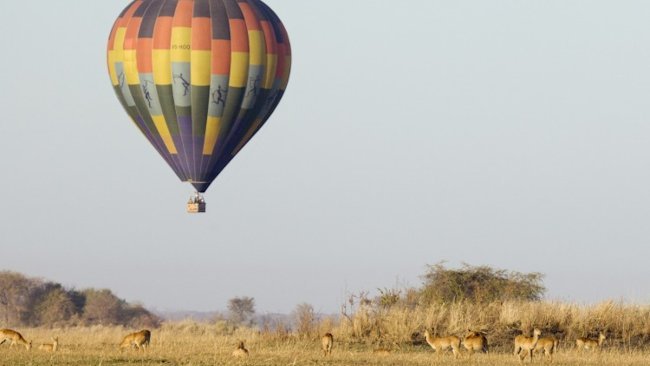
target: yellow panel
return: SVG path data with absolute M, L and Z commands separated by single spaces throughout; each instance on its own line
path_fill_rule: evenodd
M 153 49 L 153 76 L 155 84 L 160 85 L 172 85 L 172 79 L 171 58 L 171 54 L 169 50 L 163 50 Z
M 285 59 L 285 65 L 284 74 L 282 78 L 281 90 L 285 90 L 288 84 L 291 66 L 291 56 L 287 56 Z
M 203 155 L 210 155 L 213 153 L 221 127 L 221 117 L 211 117 L 209 116 L 207 120 L 203 152 Z
M 126 29 L 125 27 L 121 27 L 117 29 L 115 37 L 114 49 L 115 53 L 115 61 L 117 62 L 121 62 L 123 61 L 124 41 L 125 41 Z
M 108 51 L 108 62 L 107 60 L 109 72 L 112 84 L 115 86 L 119 86 L 119 81 L 117 75 L 115 67 L 115 51 L 112 50 Z
M 266 46 L 263 31 L 248 31 L 249 39 L 250 61 L 250 65 L 263 65 L 265 60 L 264 59 L 265 50 Z
M 177 151 L 166 122 L 164 116 L 152 116 L 153 121 L 166 147 L 170 154 L 177 154 Z
M 137 61 L 136 50 L 126 50 L 122 53 L 124 53 L 124 71 L 126 76 L 126 80 L 127 84 L 131 85 L 135 85 L 140 83 L 139 79 L 139 75 L 137 67 Z
M 230 79 L 229 83 L 231 87 L 243 88 L 247 85 L 247 81 L 249 65 L 249 54 L 244 52 L 233 52 L 231 56 L 231 64 Z
M 251 126 L 247 132 L 233 152 L 231 156 L 234 156 L 239 153 L 239 152 L 247 143 L 252 137 L 255 132 L 257 131 L 260 126 L 261 122 L 262 124 L 262 119 L 257 119 Z
M 171 48 L 171 62 L 191 62 L 191 27 L 173 27 L 172 29 Z
M 267 89 L 271 89 L 273 85 L 275 78 L 277 70 L 277 63 L 278 59 L 277 55 L 267 54 L 267 61 L 266 66 L 265 79 L 262 88 Z
M 195 86 L 210 86 L 211 78 L 211 51 L 200 50 L 191 51 L 191 84 Z

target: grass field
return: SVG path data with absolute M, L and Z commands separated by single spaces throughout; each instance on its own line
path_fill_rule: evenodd
M 403 346 L 384 356 L 373 353 L 373 345 L 367 344 L 341 342 L 335 341 L 332 357 L 323 358 L 318 340 L 282 340 L 266 337 L 253 330 L 241 330 L 226 336 L 207 331 L 205 327 L 188 325 L 184 327 L 172 327 L 153 330 L 150 348 L 144 352 L 133 350 L 119 350 L 117 345 L 128 330 L 118 327 L 99 327 L 56 329 L 20 329 L 24 336 L 35 344 L 31 351 L 16 347 L 0 346 L 0 366 L 11 366 L 72 365 L 76 366 L 101 365 L 241 365 L 261 366 L 266 365 L 428 365 L 464 364 L 471 365 L 519 365 L 518 359 L 505 348 L 492 351 L 489 355 L 477 354 L 470 359 L 465 353 L 459 360 L 454 360 L 450 353 L 438 355 L 427 346 Z M 567 344 L 563 344 L 555 358 L 554 365 L 650 365 L 650 351 L 623 351 L 605 347 L 601 353 L 581 353 L 574 350 Z M 59 336 L 60 348 L 57 353 L 46 353 L 37 349 L 40 343 L 49 342 L 50 336 Z M 251 356 L 244 359 L 236 359 L 231 355 L 239 340 L 245 340 Z M 535 363 L 540 364 L 540 358 L 536 358 Z

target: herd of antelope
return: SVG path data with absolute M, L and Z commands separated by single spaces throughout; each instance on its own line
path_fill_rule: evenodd
M 432 337 L 427 329 L 424 334 L 426 341 L 437 353 L 441 353 L 445 351 L 451 350 L 456 359 L 460 353 L 461 343 L 470 356 L 475 352 L 488 353 L 488 344 L 486 335 L 482 332 L 473 331 L 468 329 L 467 335 L 462 339 L 454 335 L 443 337 Z M 554 336 L 540 337 L 542 333 L 540 329 L 534 328 L 532 337 L 524 335 L 519 335 L 514 338 L 514 354 L 522 362 L 528 357 L 532 363 L 534 353 L 538 352 L 553 362 L 553 356 L 558 350 L 559 341 Z M 601 348 L 606 338 L 605 334 L 601 331 L 597 339 L 582 337 L 578 338 L 575 343 L 578 350 L 589 350 L 594 351 Z
M 461 345 L 471 357 L 475 352 L 488 353 L 488 342 L 485 332 L 468 330 L 464 338 L 453 335 L 438 337 L 432 336 L 428 330 L 424 331 L 425 340 L 438 355 L 450 350 L 455 358 L 458 358 L 461 352 Z M 540 329 L 535 328 L 531 337 L 524 335 L 519 335 L 514 338 L 514 354 L 522 362 L 528 357 L 532 363 L 534 352 L 540 352 L 552 362 L 553 356 L 558 351 L 558 341 L 554 336 L 541 337 L 542 333 Z M 144 350 L 150 345 L 151 333 L 148 329 L 128 334 L 124 337 L 119 345 L 120 348 L 132 348 Z M 27 341 L 19 332 L 9 329 L 0 329 L 0 345 L 10 340 L 10 347 L 17 346 L 23 346 L 29 351 L 32 347 L 32 341 Z M 585 337 L 577 338 L 575 344 L 576 349 L 594 351 L 600 349 L 606 338 L 605 334 L 601 331 L 596 339 Z M 326 333 L 321 339 L 321 346 L 324 356 L 331 355 L 335 337 L 330 333 Z M 51 337 L 52 343 L 44 343 L 39 346 L 39 350 L 47 352 L 56 352 L 59 346 L 58 337 Z M 244 342 L 239 342 L 238 347 L 231 353 L 235 357 L 247 357 L 250 353 L 245 347 Z M 372 352 L 379 355 L 387 355 L 391 351 L 387 349 L 379 349 Z

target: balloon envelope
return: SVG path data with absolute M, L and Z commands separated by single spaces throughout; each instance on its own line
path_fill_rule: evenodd
M 260 0 L 136 0 L 127 6 L 115 22 L 108 41 L 108 67 L 111 80 L 119 101 L 139 129 L 170 166 L 182 181 L 191 182 L 198 192 L 203 192 L 231 160 L 265 123 L 281 99 L 288 82 L 291 62 L 291 52 L 286 30 L 274 12 Z

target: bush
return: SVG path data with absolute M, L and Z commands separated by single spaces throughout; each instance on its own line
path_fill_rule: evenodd
M 423 277 L 424 283 L 420 293 L 420 304 L 427 305 L 437 303 L 451 303 L 467 301 L 482 303 L 487 303 L 497 301 L 540 301 L 546 291 L 542 283 L 543 275 L 539 273 L 523 273 L 496 269 L 486 266 L 473 266 L 465 264 L 459 269 L 447 269 L 442 262 L 434 265 L 430 265 L 427 272 Z
M 297 335 L 302 338 L 307 338 L 311 337 L 314 333 L 316 328 L 316 323 L 317 319 L 312 305 L 306 303 L 302 303 L 297 305 L 292 315 L 294 319 L 294 329 Z

